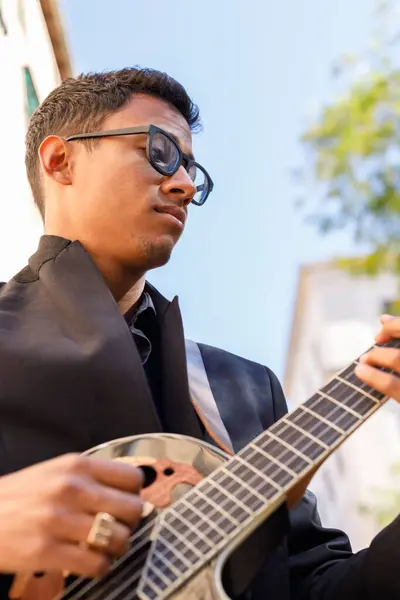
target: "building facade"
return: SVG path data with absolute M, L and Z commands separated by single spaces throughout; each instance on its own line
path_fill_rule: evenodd
M 25 265 L 28 257 L 34 250 L 42 230 L 41 220 L 33 204 L 29 185 L 25 174 L 24 155 L 24 138 L 29 118 L 37 106 L 54 87 L 71 74 L 71 67 L 60 16 L 56 0 L 0 0 L 0 187 L 0 280 L 4 281 Z
M 385 274 L 372 278 L 365 276 L 353 277 L 329 263 L 306 266 L 301 269 L 296 300 L 284 382 L 285 393 L 291 410 L 309 398 L 336 373 L 348 365 L 374 343 L 374 336 L 379 328 L 379 317 L 398 296 L 400 283 L 393 275 Z M 392 473 L 393 465 L 400 462 L 400 406 L 391 400 L 377 412 L 340 447 L 322 466 L 311 481 L 310 488 L 318 496 L 320 515 L 325 526 L 343 528 L 349 535 L 355 550 L 366 547 L 380 528 L 375 515 L 363 512 L 363 506 L 373 507 L 382 505 L 381 490 L 397 488 L 399 482 Z

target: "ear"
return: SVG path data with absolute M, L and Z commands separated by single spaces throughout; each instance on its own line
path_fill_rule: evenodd
M 44 139 L 39 148 L 39 158 L 45 176 L 62 185 L 71 185 L 72 181 L 71 158 L 71 152 L 68 143 L 58 136 L 52 135 Z

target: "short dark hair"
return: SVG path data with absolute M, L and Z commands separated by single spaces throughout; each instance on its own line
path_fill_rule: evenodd
M 132 67 L 107 72 L 82 74 L 74 78 L 68 78 L 52 91 L 32 115 L 26 135 L 26 149 L 25 160 L 27 175 L 32 191 L 34 200 L 43 218 L 44 214 L 44 201 L 38 153 L 41 142 L 50 134 L 67 136 L 83 132 L 98 131 L 107 116 L 119 110 L 135 93 L 144 93 L 163 99 L 178 110 L 182 114 L 193 132 L 201 127 L 199 108 L 191 99 L 183 86 L 167 74 L 153 69 Z M 93 140 L 85 142 L 90 146 Z

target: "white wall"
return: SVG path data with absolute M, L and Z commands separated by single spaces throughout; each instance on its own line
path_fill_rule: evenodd
M 0 74 L 2 83 L 0 92 L 0 276 L 0 280 L 6 280 L 26 264 L 26 260 L 35 249 L 42 230 L 41 220 L 34 206 L 25 173 L 24 158 L 24 138 L 27 124 L 23 67 L 29 66 L 40 102 L 59 82 L 59 76 L 52 47 L 43 16 L 38 0 L 27 0 L 23 1 L 26 27 L 24 31 L 18 16 L 18 0 L 2 0 L 2 10 L 9 34 L 5 37 L 0 34 Z
M 300 317 L 300 331 L 299 342 L 293 365 L 291 388 L 286 390 L 292 408 L 307 399 L 336 372 L 344 367 L 373 344 L 373 337 L 379 326 L 379 317 L 384 302 L 395 298 L 398 291 L 398 282 L 393 276 L 383 275 L 373 279 L 367 277 L 353 278 L 340 270 L 316 268 L 309 273 L 303 312 Z M 391 464 L 400 458 L 400 406 L 393 402 L 381 409 L 330 457 L 313 478 L 310 487 L 318 496 L 320 515 L 325 526 L 343 528 L 349 535 L 355 550 L 367 546 L 378 530 L 373 520 L 362 515 L 359 510 L 360 504 L 373 502 L 375 488 L 394 485 L 390 470 Z

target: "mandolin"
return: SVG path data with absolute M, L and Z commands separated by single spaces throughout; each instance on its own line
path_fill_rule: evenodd
M 87 454 L 129 462 L 144 469 L 145 482 L 141 493 L 145 509 L 141 524 L 132 536 L 130 550 L 113 564 L 112 568 L 104 577 L 91 580 L 78 578 L 66 584 L 61 575 L 50 574 L 38 579 L 31 579 L 19 595 L 15 585 L 12 597 L 27 600 L 144 600 L 230 600 L 223 573 L 233 553 L 285 503 L 290 509 L 301 499 L 312 476 L 327 457 L 386 401 L 387 397 L 361 382 L 354 374 L 355 360 L 304 403 L 278 421 L 232 457 L 208 443 L 183 436 L 168 434 L 152 434 L 115 440 L 89 450 Z M 393 340 L 384 346 L 400 347 L 400 340 Z

